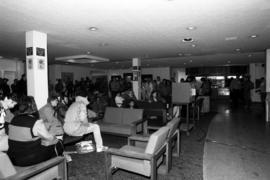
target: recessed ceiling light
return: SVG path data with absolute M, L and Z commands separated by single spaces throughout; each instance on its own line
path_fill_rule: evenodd
M 196 30 L 198 28 L 194 26 L 189 26 L 185 29 L 190 30 Z
M 190 45 L 194 48 L 198 45 L 195 44 Z
M 97 31 L 99 29 L 96 27 L 89 27 L 89 30 L 92 31 Z
M 255 34 L 248 37 L 252 38 L 257 38 L 259 36 Z
M 183 56 L 183 53 L 178 53 L 178 56 Z
M 193 42 L 193 39 L 189 37 L 185 38 L 181 41 L 186 42 Z
M 233 37 L 226 37 L 225 40 L 228 41 L 237 40 L 237 37 L 235 36 L 231 36 Z
M 108 46 L 108 43 L 100 43 L 99 46 L 102 47 Z

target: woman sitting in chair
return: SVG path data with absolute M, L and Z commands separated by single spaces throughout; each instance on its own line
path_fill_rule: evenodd
M 12 120 L 9 126 L 9 139 L 8 141 L 9 145 L 8 154 L 13 164 L 17 166 L 28 166 L 36 164 L 47 160 L 63 153 L 63 147 L 61 143 L 57 140 L 55 136 L 51 135 L 47 130 L 42 119 L 39 119 L 39 115 L 34 98 L 30 96 L 24 96 L 19 101 L 19 113 Z

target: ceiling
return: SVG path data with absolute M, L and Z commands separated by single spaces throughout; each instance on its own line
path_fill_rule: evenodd
M 265 62 L 265 50 L 270 47 L 270 0 L 264 0 L 52 0 L 48 1 L 38 0 L 0 0 L 0 57 L 11 59 L 25 59 L 25 32 L 35 30 L 47 33 L 48 37 L 48 57 L 50 65 L 59 62 L 54 60 L 57 57 L 89 54 L 110 59 L 111 62 L 86 64 L 90 67 L 108 69 L 117 68 L 130 68 L 132 58 L 137 57 L 142 58 L 142 66 L 149 67 L 162 67 L 166 66 L 177 67 L 220 66 Z M 182 42 L 186 38 L 192 38 L 194 42 Z M 91 31 L 89 27 L 96 27 L 97 31 Z

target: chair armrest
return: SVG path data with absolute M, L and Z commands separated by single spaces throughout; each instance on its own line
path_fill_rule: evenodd
M 148 142 L 149 138 L 149 136 L 139 135 L 132 135 L 134 136 L 129 136 L 128 139 L 128 145 L 135 145 L 134 142 L 137 141 L 144 142 Z M 134 141 L 133 142 L 133 143 L 130 142 Z
M 144 153 L 135 152 L 124 150 L 117 149 L 113 148 L 109 148 L 106 152 L 105 150 L 105 154 L 107 154 L 119 156 L 130 158 L 132 158 L 144 160 L 148 160 L 150 161 L 152 159 L 153 155 Z
M 145 123 L 143 122 L 147 120 L 145 119 L 138 119 L 140 120 L 133 121 L 131 124 L 136 126 L 140 124 Z
M 7 177 L 6 180 L 17 179 L 27 179 L 45 171 L 48 169 L 61 164 L 63 166 L 61 167 L 63 172 L 62 171 L 64 177 L 62 178 L 65 179 L 66 179 L 67 172 L 66 167 L 66 161 L 64 157 L 59 157 L 61 156 L 57 157 L 56 157 L 44 162 L 40 163 L 36 165 L 31 166 L 20 172 L 17 172 L 15 175 Z
M 135 136 L 130 136 L 128 137 L 128 141 L 132 140 L 135 141 L 140 141 L 147 142 L 149 140 L 149 136 L 137 135 L 133 135 Z

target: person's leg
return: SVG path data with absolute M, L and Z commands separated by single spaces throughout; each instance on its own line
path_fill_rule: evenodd
M 99 147 L 103 147 L 103 142 L 100 131 L 100 128 L 98 124 L 90 123 L 89 124 L 88 130 L 89 134 L 91 132 L 93 132 L 96 145 L 97 149 Z

